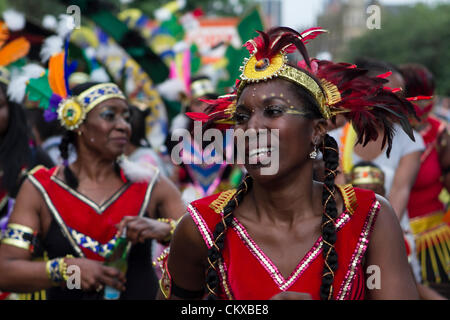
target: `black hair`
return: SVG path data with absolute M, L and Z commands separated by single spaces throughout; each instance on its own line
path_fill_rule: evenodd
M 29 144 L 29 135 L 24 111 L 21 105 L 18 104 L 9 100 L 7 96 L 7 88 L 5 84 L 0 83 L 0 89 L 8 106 L 8 122 L 6 130 L 0 142 L 0 167 L 3 173 L 1 180 L 1 187 L 6 190 L 11 197 L 15 197 L 20 183 L 20 177 L 22 169 L 30 167 L 31 161 L 31 150 Z
M 39 138 L 43 141 L 53 136 L 57 136 L 62 135 L 64 131 L 60 124 L 58 120 L 54 120 L 50 122 L 46 122 L 43 114 L 44 114 L 43 110 L 39 108 L 29 108 L 25 109 L 26 117 L 31 128 L 35 128 L 39 134 Z
M 140 147 L 151 147 L 150 143 L 146 137 L 146 117 L 151 113 L 150 109 L 145 109 L 144 111 L 133 105 L 130 105 L 130 123 L 132 131 L 130 139 L 130 143 L 135 146 Z
M 325 179 L 323 187 L 322 200 L 324 210 L 321 227 L 323 242 L 323 248 L 324 266 L 322 276 L 322 283 L 320 289 L 320 297 L 324 300 L 332 299 L 333 289 L 334 274 L 338 266 L 338 257 L 334 245 L 336 241 L 336 229 L 334 221 L 337 217 L 337 207 L 335 199 L 335 187 L 334 182 L 339 161 L 338 147 L 336 142 L 330 135 L 325 135 L 322 147 L 323 159 L 325 163 Z M 232 199 L 227 203 L 223 210 L 224 217 L 215 227 L 213 234 L 214 243 L 208 251 L 208 267 L 206 277 L 206 284 L 208 292 L 208 299 L 216 299 L 219 293 L 219 286 L 218 263 L 222 259 L 221 252 L 224 246 L 226 231 L 230 227 L 233 220 L 233 211 L 241 202 L 246 194 L 252 186 L 253 180 L 248 174 L 238 187 L 236 192 Z M 303 90 L 293 84 L 295 93 L 306 102 L 306 117 L 310 119 L 320 119 L 321 115 L 317 102 L 307 90 Z
M 376 168 L 381 170 L 381 168 L 377 165 L 374 163 L 370 161 L 361 161 L 357 163 L 352 167 L 352 171 L 353 170 L 358 167 L 364 167 L 368 166 Z
M 398 66 L 405 80 L 405 92 L 407 97 L 424 96 L 432 96 L 434 93 L 436 84 L 433 75 L 428 68 L 423 65 L 415 63 L 409 63 Z
M 64 161 L 64 177 L 67 185 L 73 189 L 77 189 L 79 184 L 78 179 L 69 166 L 68 160 L 69 156 L 69 145 L 73 144 L 77 150 L 76 139 L 76 132 L 68 130 L 64 130 L 63 136 L 59 148 L 62 158 Z M 80 94 L 84 91 L 94 86 L 100 84 L 96 82 L 87 82 L 78 85 L 71 89 L 72 95 L 76 96 Z M 114 168 L 117 174 L 120 175 L 120 168 L 117 162 L 115 162 L 115 166 Z

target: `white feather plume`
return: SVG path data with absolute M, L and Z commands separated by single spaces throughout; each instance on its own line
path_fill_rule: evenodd
M 41 62 L 45 63 L 49 60 L 51 56 L 59 52 L 63 49 L 64 42 L 62 38 L 58 36 L 51 36 L 47 38 L 46 38 L 43 44 L 40 52 Z
M 22 68 L 21 72 L 13 76 L 9 85 L 8 86 L 7 93 L 10 100 L 17 103 L 22 103 L 25 95 L 26 88 L 27 82 L 31 79 L 40 77 L 45 71 L 43 67 L 37 64 L 28 64 Z
M 44 16 L 42 22 L 43 27 L 49 30 L 56 31 L 58 23 L 56 17 L 52 15 L 48 14 Z
M 9 9 L 3 12 L 3 18 L 7 26 L 10 31 L 15 31 L 22 30 L 25 26 L 26 21 L 25 20 L 24 14 L 12 9 Z
M 155 10 L 154 14 L 156 19 L 157 20 L 162 22 L 170 19 L 172 15 L 172 14 L 169 9 L 162 7 L 164 8 L 160 8 L 156 10 Z
M 150 182 L 154 177 L 158 175 L 159 169 L 152 165 L 148 163 L 138 162 L 134 162 L 130 161 L 127 157 L 124 156 L 119 159 L 119 164 L 128 180 L 135 182 Z
M 176 79 L 169 79 L 158 85 L 157 88 L 158 92 L 167 100 L 176 101 L 180 100 L 180 93 L 181 93 L 185 92 L 185 88 L 183 83 L 180 79 L 174 78 Z
M 58 27 L 57 32 L 59 37 L 60 36 L 63 40 L 75 27 L 75 21 L 73 16 L 64 14 L 59 15 Z

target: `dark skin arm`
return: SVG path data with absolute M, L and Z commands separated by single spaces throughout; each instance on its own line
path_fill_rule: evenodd
M 164 239 L 171 233 L 171 225 L 165 222 L 157 221 L 157 218 L 169 218 L 177 221 L 186 212 L 186 208 L 181 198 L 181 193 L 169 179 L 163 176 L 159 176 L 158 180 L 155 184 L 151 194 L 151 199 L 146 212 L 146 217 L 128 216 L 124 217 L 118 226 L 118 234 L 120 234 L 125 226 L 127 227 L 127 238 L 134 244 L 139 242 L 143 243 L 147 239 L 155 239 L 159 241 Z
M 45 262 L 30 261 L 32 257 L 30 252 L 20 248 L 6 244 L 0 244 L 0 290 L 4 291 L 21 292 L 32 292 L 52 287 L 52 283 L 48 278 L 46 271 Z M 37 231 L 40 239 L 44 238 L 49 226 L 45 221 L 50 221 L 50 213 L 40 194 L 30 181 L 26 180 L 23 184 L 18 194 L 13 212 L 10 219 L 10 223 L 15 223 L 27 226 Z M 99 262 L 83 258 L 65 259 L 67 265 L 76 265 L 80 268 L 81 282 L 81 288 L 84 290 L 94 290 L 99 284 L 107 284 L 120 290 L 124 289 L 125 276 L 121 272 L 114 268 L 104 266 Z
M 441 134 L 441 135 L 438 141 L 438 145 L 437 147 L 439 155 L 439 159 L 442 170 L 444 170 L 450 168 L 450 136 L 446 130 Z M 448 173 L 443 173 L 443 183 L 445 188 L 450 192 L 450 171 L 446 172 Z
M 190 291 L 199 291 L 204 289 L 205 279 L 205 273 L 207 269 L 207 248 L 200 233 L 190 215 L 186 214 L 181 220 L 176 229 L 171 244 L 171 252 L 168 259 L 168 269 L 173 281 L 177 286 Z M 181 299 L 172 294 L 170 299 L 176 300 Z M 159 291 L 157 299 L 164 299 Z
M 364 271 L 371 265 L 378 266 L 380 270 L 380 289 L 368 289 L 366 286 L 366 299 L 379 300 L 398 300 L 419 299 L 414 277 L 412 273 L 407 259 L 402 230 L 395 213 L 388 201 L 382 197 L 377 195 L 377 199 L 381 205 L 380 211 L 376 220 L 365 257 Z

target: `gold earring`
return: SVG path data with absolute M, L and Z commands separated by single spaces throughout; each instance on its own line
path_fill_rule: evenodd
M 78 136 L 81 136 L 83 134 L 81 133 L 83 132 L 79 131 L 77 132 Z

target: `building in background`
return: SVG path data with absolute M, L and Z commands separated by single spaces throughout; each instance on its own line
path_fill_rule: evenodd
M 281 0 L 255 0 L 255 3 L 259 4 L 261 10 L 264 17 L 264 24 L 266 29 L 271 28 L 269 27 L 277 26 L 281 25 L 282 19 L 282 5 Z

